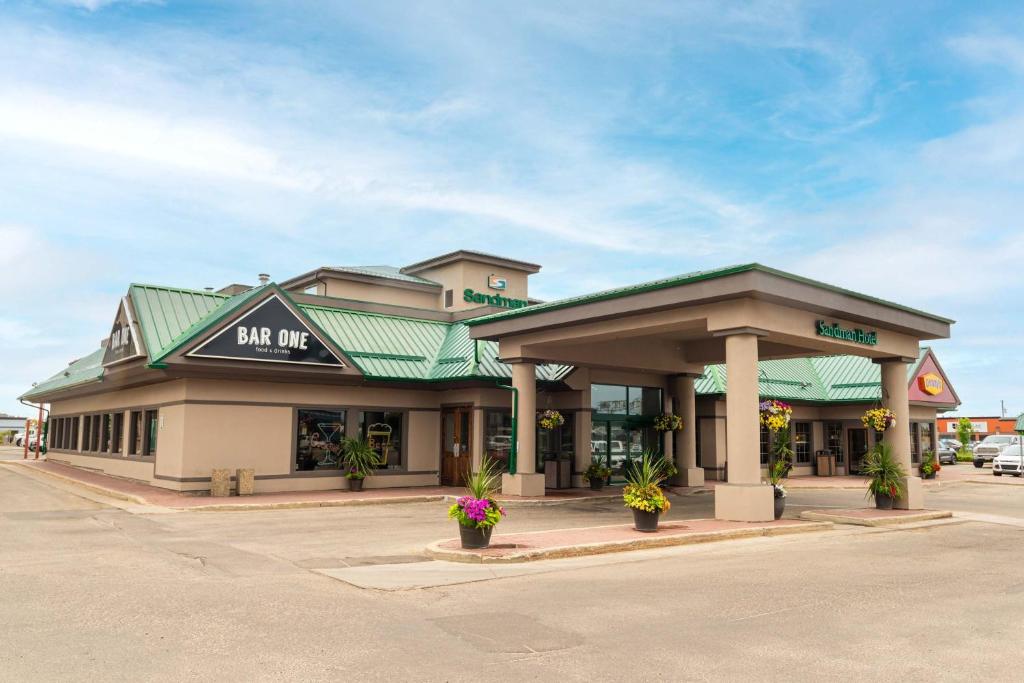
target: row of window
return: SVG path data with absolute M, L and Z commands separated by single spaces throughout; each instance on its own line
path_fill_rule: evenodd
M 51 417 L 49 427 L 51 445 L 56 449 L 92 453 L 106 453 L 123 456 L 127 445 L 127 456 L 151 456 L 156 454 L 158 423 L 158 410 L 136 410 L 127 412 L 100 413 L 76 416 Z M 128 417 L 128 432 L 126 445 L 124 430 L 126 413 Z
M 798 465 L 810 465 L 813 449 L 811 422 L 791 422 L 791 447 L 794 452 L 794 462 Z M 923 443 L 926 450 L 934 450 L 934 425 L 930 422 L 912 422 L 909 427 L 911 439 L 911 450 L 912 462 L 920 463 Z M 844 427 L 842 422 L 827 422 L 823 424 L 824 449 L 836 458 L 836 465 L 844 464 L 844 445 L 843 441 Z M 849 448 L 859 456 L 866 452 L 869 447 L 866 429 L 855 428 L 851 430 Z M 760 456 L 762 465 L 768 465 L 771 447 L 776 436 L 762 425 L 760 437 Z M 879 436 L 876 432 L 876 441 Z
M 348 410 L 324 409 L 298 409 L 296 413 L 296 443 L 294 467 L 296 471 L 309 471 L 325 469 L 338 469 L 341 465 L 343 440 L 348 437 L 367 440 L 379 456 L 379 469 L 400 469 L 404 461 L 404 413 L 399 411 L 352 411 L 357 419 L 350 423 Z

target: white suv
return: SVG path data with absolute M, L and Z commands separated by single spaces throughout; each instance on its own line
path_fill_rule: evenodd
M 1005 452 L 1015 455 L 1020 455 L 1014 452 L 1020 448 L 1020 437 L 1008 435 L 990 435 L 980 442 L 974 450 L 973 465 L 978 468 L 982 468 L 985 462 L 993 461 Z

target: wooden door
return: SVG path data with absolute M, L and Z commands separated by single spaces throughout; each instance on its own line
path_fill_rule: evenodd
M 472 462 L 471 453 L 472 436 L 471 431 L 471 408 L 467 407 L 443 409 L 441 416 L 441 451 L 442 455 L 441 472 L 441 484 L 448 486 L 464 486 L 466 474 L 470 471 Z

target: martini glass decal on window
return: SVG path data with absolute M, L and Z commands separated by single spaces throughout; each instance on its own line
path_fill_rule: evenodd
M 311 447 L 321 449 L 327 453 L 320 463 L 321 466 L 336 466 L 340 465 L 341 435 L 344 424 L 337 422 L 316 422 L 318 432 L 311 435 Z

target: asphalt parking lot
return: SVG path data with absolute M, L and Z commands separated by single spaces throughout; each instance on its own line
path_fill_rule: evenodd
M 141 514 L 72 493 L 0 466 L 0 680 L 479 680 L 482 676 L 504 680 L 829 680 L 870 678 L 874 680 L 1019 680 L 1011 659 L 989 656 L 991 642 L 1020 642 L 1024 616 L 1019 607 L 1024 590 L 1024 490 L 964 483 L 930 493 L 929 504 L 988 518 L 898 530 L 839 529 L 821 534 L 741 541 L 546 563 L 542 571 L 468 583 L 390 592 L 362 589 L 318 572 L 329 567 L 361 567 L 370 572 L 423 566 L 422 546 L 455 531 L 441 503 L 274 511 Z M 562 507 L 517 509 L 505 523 L 507 531 L 624 522 L 629 513 L 614 503 L 584 503 Z M 806 507 L 862 505 L 860 491 L 794 491 L 788 512 Z M 707 494 L 677 498 L 672 513 L 681 517 L 707 515 L 713 499 Z

